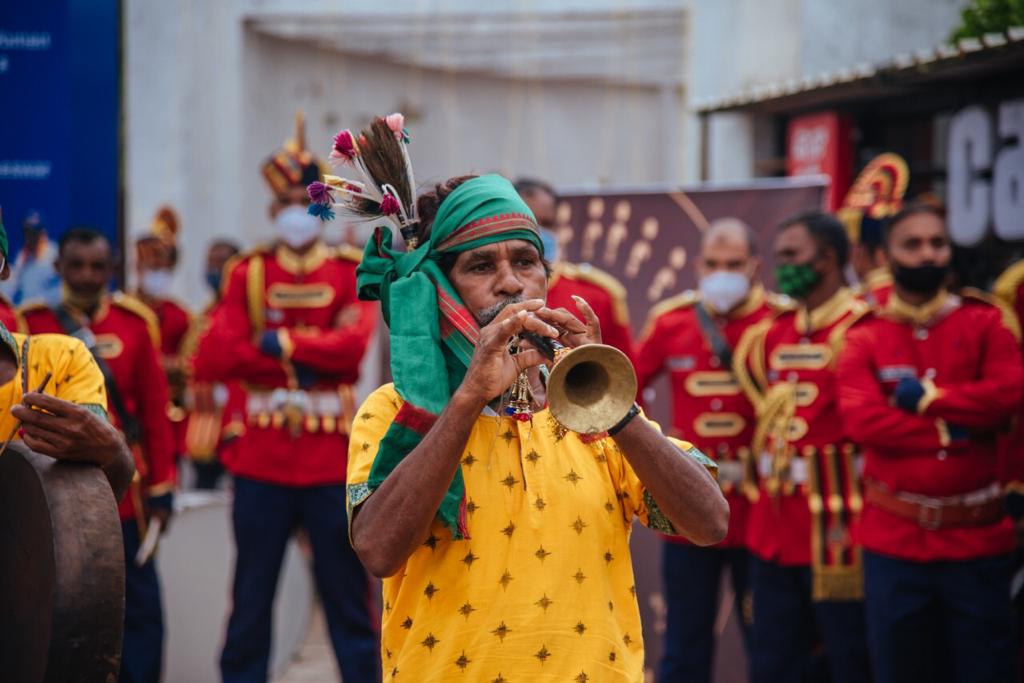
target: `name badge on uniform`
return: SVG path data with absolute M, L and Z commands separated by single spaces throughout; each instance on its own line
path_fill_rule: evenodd
M 694 373 L 687 377 L 685 385 L 688 393 L 692 396 L 717 396 L 736 395 L 740 393 L 740 387 L 733 373 L 729 371 L 703 371 Z
M 801 369 L 816 370 L 826 368 L 832 359 L 833 353 L 831 346 L 827 344 L 781 344 L 771 353 L 770 366 L 775 370 L 797 370 Z
M 917 371 L 915 367 L 910 365 L 895 365 L 880 367 L 877 373 L 877 379 L 882 382 L 897 382 L 901 379 L 906 377 L 913 378 L 917 378 Z
M 274 283 L 268 288 L 267 299 L 271 307 L 282 309 L 297 308 L 320 308 L 328 306 L 335 298 L 335 289 L 327 283 Z
M 124 349 L 124 345 L 121 339 L 117 335 L 111 334 L 101 334 L 95 336 L 94 346 L 92 350 L 100 357 L 106 360 L 116 358 L 120 356 Z
M 670 370 L 675 371 L 688 371 L 694 369 L 696 365 L 696 357 L 692 355 L 686 355 L 684 356 L 675 356 L 669 357 L 667 363 Z

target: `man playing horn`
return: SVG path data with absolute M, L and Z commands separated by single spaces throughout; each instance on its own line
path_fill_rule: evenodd
M 669 440 L 632 405 L 606 433 L 586 436 L 571 432 L 554 420 L 546 406 L 545 357 L 523 334 L 555 340 L 569 348 L 600 341 L 600 323 L 584 300 L 576 300 L 586 324 L 566 310 L 545 306 L 548 268 L 534 217 L 507 179 L 494 175 L 451 179 L 415 200 L 404 144 L 408 137 L 394 116 L 379 119 L 352 144 L 347 130 L 336 139 L 335 150 L 364 175 L 364 182 L 353 183 L 329 176 L 318 194 L 321 215 L 334 205 L 372 216 L 376 206 L 400 228 L 411 252 L 391 249 L 391 233 L 381 228 L 368 245 L 357 276 L 361 298 L 380 301 L 391 332 L 391 368 L 395 382 L 376 389 L 357 413 L 349 450 L 348 497 L 352 543 L 368 570 L 383 579 L 382 656 L 386 681 L 406 671 L 426 681 L 448 680 L 465 673 L 473 680 L 502 681 L 542 676 L 555 680 L 639 680 L 643 673 L 643 644 L 628 541 L 633 518 L 669 533 L 684 533 L 696 543 L 712 544 L 725 537 L 729 509 L 709 471 L 715 466 L 689 443 Z M 404 166 L 376 163 L 383 159 L 404 160 Z

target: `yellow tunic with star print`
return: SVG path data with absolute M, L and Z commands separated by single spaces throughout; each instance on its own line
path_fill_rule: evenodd
M 382 651 L 384 680 L 425 682 L 456 680 L 517 683 L 521 681 L 642 681 L 644 652 L 629 546 L 632 518 L 664 532 L 674 531 L 611 438 L 584 445 L 577 435 L 558 427 L 546 409 L 535 414 L 532 422 L 519 422 L 507 417 L 481 415 L 474 425 L 460 464 L 465 483 L 469 538 L 456 541 L 436 519 L 426 543 L 412 554 L 396 575 L 383 580 Z M 374 391 L 358 412 L 351 436 L 347 481 L 350 507 L 361 503 L 368 495 L 366 484 L 377 447 L 403 402 L 391 384 Z M 675 441 L 682 451 L 713 469 L 714 465 L 688 443 Z
M 105 416 L 107 399 L 103 377 L 90 352 L 80 340 L 69 336 L 53 334 L 29 335 L 11 333 L 0 323 L 0 342 L 12 352 L 18 365 L 15 378 L 0 387 L 0 435 L 4 438 L 11 432 L 17 421 L 10 411 L 11 407 L 21 402 L 25 392 L 37 390 L 48 371 L 53 374 L 45 390 L 47 394 L 85 407 Z

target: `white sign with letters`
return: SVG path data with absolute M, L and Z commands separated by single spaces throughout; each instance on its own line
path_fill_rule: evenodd
M 998 238 L 1009 241 L 1024 240 L 1024 99 L 1000 103 L 995 117 L 983 106 L 970 106 L 957 113 L 951 120 L 948 145 L 948 222 L 953 241 L 962 246 L 974 246 L 986 237 L 990 228 Z

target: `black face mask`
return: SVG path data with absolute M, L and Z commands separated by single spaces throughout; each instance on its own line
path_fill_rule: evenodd
M 895 282 L 901 287 L 911 292 L 922 294 L 936 293 L 945 283 L 949 269 L 948 265 L 938 265 L 930 264 L 914 267 L 902 266 L 892 262 L 890 268 Z

